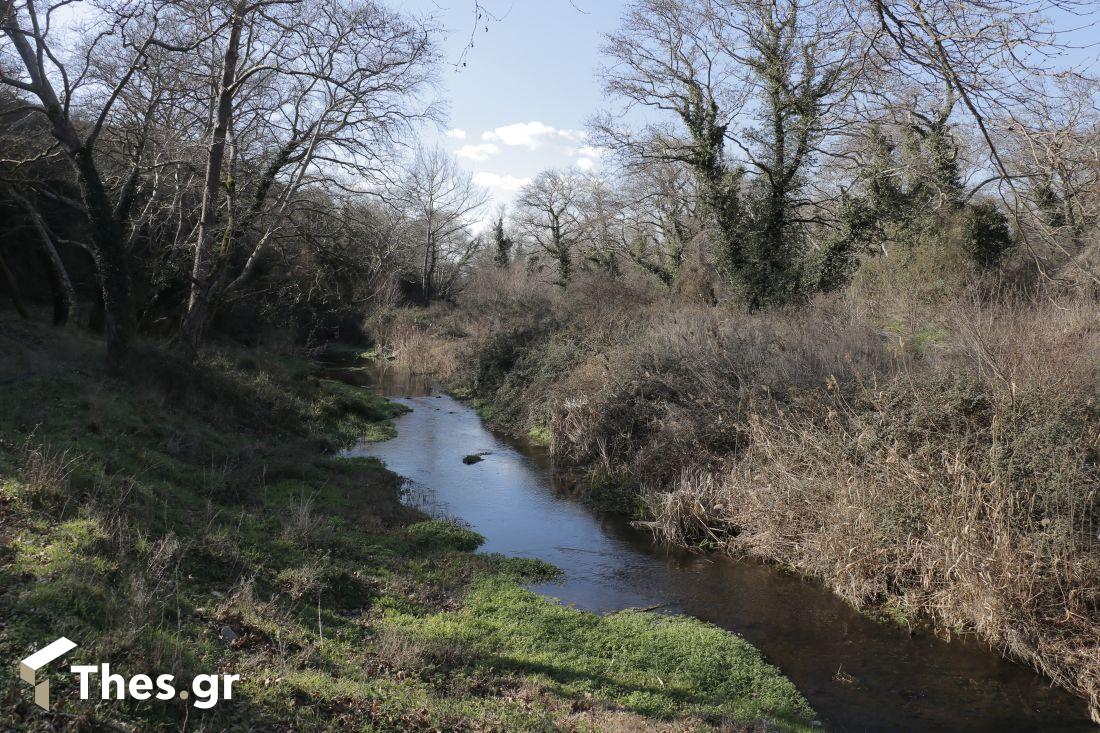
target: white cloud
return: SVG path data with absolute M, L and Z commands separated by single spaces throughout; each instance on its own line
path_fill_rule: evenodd
M 457 128 L 449 130 L 445 133 L 445 137 L 457 140 L 464 140 L 467 138 L 467 134 L 466 130 Z
M 501 126 L 482 134 L 482 140 L 500 142 L 509 146 L 525 146 L 533 150 L 539 147 L 548 140 L 557 139 L 578 142 L 584 138 L 585 133 L 581 131 L 555 128 L 538 121 L 532 121 Z
M 473 176 L 473 182 L 478 185 L 498 191 L 503 192 L 515 192 L 532 181 L 531 177 L 518 177 L 482 171 L 477 173 Z
M 600 158 L 608 152 L 605 148 L 588 145 L 580 147 L 577 151 L 578 154 L 585 157 L 596 159 Z
M 586 172 L 592 170 L 596 163 L 590 158 L 583 157 L 577 160 L 576 164 L 579 169 Z
M 456 151 L 455 155 L 477 161 L 482 161 L 499 152 L 499 147 L 491 143 L 484 143 L 475 145 L 469 144 L 465 145 Z

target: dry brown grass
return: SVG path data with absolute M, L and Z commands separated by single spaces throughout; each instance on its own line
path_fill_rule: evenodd
M 960 289 L 947 270 L 910 278 L 899 291 L 895 272 L 801 308 L 751 316 L 688 302 L 594 276 L 579 281 L 566 293 L 527 286 L 519 275 L 490 274 L 460 312 L 465 336 L 464 374 L 499 423 L 517 432 L 544 429 L 558 461 L 589 468 L 616 487 L 643 493 L 655 531 L 677 543 L 715 545 L 787 564 L 821 579 L 858 607 L 890 607 L 931 622 L 944 633 L 976 633 L 1004 654 L 1034 665 L 1061 685 L 1086 697 L 1100 723 L 1100 308 L 1088 292 L 1004 292 L 985 284 Z
M 433 309 L 398 309 L 388 310 L 376 315 L 368 325 L 381 353 L 415 374 L 432 375 L 439 379 L 448 380 L 458 375 L 460 364 L 460 341 L 456 339 L 467 335 L 452 323 L 453 317 L 444 309 L 437 307 Z
M 963 367 L 985 380 L 999 382 L 1002 386 L 1029 385 L 1073 392 L 1085 397 L 1100 394 L 1100 301 L 1085 292 L 1068 295 L 1043 293 L 1027 297 L 1012 292 L 991 301 L 972 293 L 960 295 L 944 306 L 942 320 L 952 335 L 951 353 Z
M 701 306 L 655 306 L 642 313 L 645 325 L 634 337 L 596 351 L 567 374 L 559 376 L 550 399 L 552 448 L 558 459 L 581 464 L 599 463 L 609 472 L 627 471 L 636 483 L 660 486 L 677 479 L 682 469 L 711 464 L 711 459 L 738 450 L 745 442 L 744 421 L 746 405 L 761 395 L 788 397 L 822 385 L 826 378 L 850 383 L 863 375 L 893 368 L 899 357 L 886 348 L 882 336 L 843 301 L 823 302 L 813 309 L 752 316 Z
M 310 546 L 326 520 L 316 510 L 313 497 L 302 495 L 296 500 L 291 502 L 283 519 L 283 536 L 290 541 L 300 543 L 304 546 Z
M 988 394 L 988 404 L 974 406 L 981 398 L 966 387 L 946 384 L 916 393 L 911 383 L 902 379 L 880 390 L 868 390 L 856 401 L 822 395 L 791 410 L 772 404 L 755 405 L 748 423 L 747 448 L 717 473 L 685 474 L 672 492 L 650 494 L 657 530 L 679 542 L 718 541 L 729 549 L 783 562 L 822 579 L 857 607 L 894 603 L 946 630 L 973 631 L 1010 656 L 1032 663 L 1062 685 L 1087 695 L 1095 709 L 1100 688 L 1100 548 L 1094 437 L 1100 424 L 1082 419 L 1050 393 Z
M 28 497 L 32 497 L 39 502 L 54 504 L 64 501 L 69 497 L 68 489 L 70 478 L 80 462 L 81 457 L 67 451 L 56 451 L 45 445 L 35 445 L 32 434 L 18 450 L 20 465 L 17 476 Z
M 655 530 L 671 541 L 690 544 L 706 541 L 790 565 L 821 579 L 859 608 L 893 604 L 948 631 L 974 632 L 1007 655 L 1029 663 L 1090 701 L 1093 718 L 1100 718 L 1100 459 L 1097 450 L 1100 420 L 1095 403 L 1100 347 L 1095 306 L 1082 298 L 1035 301 L 1012 300 L 991 305 L 959 301 L 946 311 L 944 322 L 954 328 L 945 353 L 845 387 L 843 380 L 781 399 L 768 395 L 743 407 L 741 448 L 709 471 L 683 469 L 675 484 L 647 492 Z

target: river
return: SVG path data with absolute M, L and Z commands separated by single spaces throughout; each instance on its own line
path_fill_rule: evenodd
M 375 388 L 413 410 L 395 420 L 399 436 L 389 441 L 361 446 L 351 453 L 377 457 L 409 481 L 411 500 L 435 516 L 458 518 L 487 538 L 482 551 L 543 559 L 563 569 L 562 581 L 533 586 L 533 590 L 598 614 L 634 607 L 692 615 L 739 634 L 754 644 L 798 686 L 830 730 L 844 731 L 1093 731 L 1083 702 L 1027 668 L 1009 662 L 970 637 L 947 642 L 927 633 L 915 633 L 867 619 L 819 584 L 755 561 L 685 552 L 654 541 L 648 533 L 634 529 L 623 517 L 594 512 L 574 498 L 575 492 L 554 471 L 544 450 L 491 433 L 469 405 L 433 391 L 427 381 L 391 374 L 380 379 Z M 482 453 L 483 461 L 465 466 L 463 456 Z

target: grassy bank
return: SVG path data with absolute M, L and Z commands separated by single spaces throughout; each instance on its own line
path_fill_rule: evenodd
M 199 673 L 239 673 L 232 700 L 203 711 L 184 701 L 80 701 L 73 676 L 55 669 L 51 675 L 54 710 L 46 714 L 31 703 L 29 688 L 10 673 L 0 681 L 0 730 L 117 730 L 424 731 L 809 729 L 813 714 L 795 688 L 741 639 L 699 622 L 636 611 L 599 617 L 558 606 L 521 589 L 518 582 L 555 573 L 542 563 L 473 553 L 482 538 L 456 525 L 428 519 L 401 505 L 401 480 L 374 460 L 339 458 L 335 451 L 364 435 L 380 439 L 393 433 L 389 419 L 402 409 L 367 392 L 326 378 L 301 357 L 221 349 L 188 366 L 151 345 L 138 349 L 120 375 L 103 371 L 101 344 L 73 334 L 4 321 L 0 329 L 0 657 L 15 662 L 62 634 L 79 643 L 64 664 L 109 662 L 116 673 L 171 673 L 185 683 Z
M 1086 699 L 1100 722 L 1100 372 L 1100 337 L 1096 301 L 1088 295 L 1048 292 L 1026 296 L 974 288 L 902 294 L 892 285 L 883 300 L 858 290 L 787 310 L 748 315 L 727 307 L 691 304 L 646 287 L 592 275 L 566 292 L 529 282 L 519 273 L 487 273 L 469 289 L 461 309 L 397 317 L 382 331 L 398 356 L 435 333 L 434 360 L 500 429 L 543 440 L 559 462 L 587 470 L 592 501 L 633 513 L 669 541 L 758 556 L 819 578 L 855 606 L 909 624 L 930 624 L 943 634 L 976 633 L 998 651 L 1037 668 Z

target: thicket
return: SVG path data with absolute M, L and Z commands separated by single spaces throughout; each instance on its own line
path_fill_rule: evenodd
M 1100 331 L 1096 295 L 1086 290 L 1019 286 L 989 278 L 968 256 L 965 231 L 958 240 L 946 229 L 937 248 L 930 241 L 872 263 L 841 293 L 817 296 L 811 303 L 757 314 L 685 301 L 645 280 L 590 273 L 567 290 L 535 283 L 523 271 L 484 270 L 457 310 L 426 311 L 415 322 L 396 316 L 381 336 L 402 357 L 402 335 L 441 354 L 432 366 L 475 399 L 486 417 L 508 431 L 546 444 L 558 463 L 587 471 L 591 501 L 625 511 L 669 541 L 756 556 L 817 576 L 853 604 L 952 633 L 976 633 L 1000 651 L 1034 666 L 1097 705 L 1100 682 L 1100 457 L 1095 437 L 1100 429 Z
M 0 139 L 8 152 L 0 162 L 0 280 L 22 317 L 49 303 L 55 323 L 82 320 L 104 336 L 111 355 L 122 355 L 135 334 L 171 335 L 193 355 L 210 333 L 250 343 L 275 332 L 288 341 L 363 340 L 363 320 L 383 318 L 388 304 L 455 301 L 475 263 L 519 267 L 563 287 L 586 273 L 647 277 L 687 299 L 757 311 L 805 302 L 818 293 L 841 290 L 879 255 L 918 259 L 947 232 L 958 257 L 942 273 L 996 269 L 1015 248 L 1025 250 L 1034 268 L 1062 270 L 1067 261 L 1093 282 L 1084 239 L 1096 212 L 1094 79 L 1027 64 L 1022 50 L 1049 57 L 1064 46 L 1047 28 L 1051 7 L 1000 2 L 936 8 L 932 14 L 901 0 L 878 12 L 816 0 L 779 3 L 641 0 L 626 4 L 619 29 L 606 37 L 601 77 L 610 108 L 592 119 L 578 153 L 605 161 L 598 175 L 576 169 L 539 172 L 491 222 L 484 221 L 486 195 L 442 148 L 424 148 L 416 138 L 422 123 L 441 121 L 432 90 L 440 69 L 435 21 L 372 0 L 284 3 L 275 0 L 207 8 L 156 0 L 133 10 L 124 3 L 99 3 L 80 24 L 36 3 L 11 3 L 0 26 Z M 652 112 L 633 130 L 628 109 Z M 996 17 L 1003 36 L 986 33 L 986 17 Z M 958 38 L 950 50 L 935 40 Z

